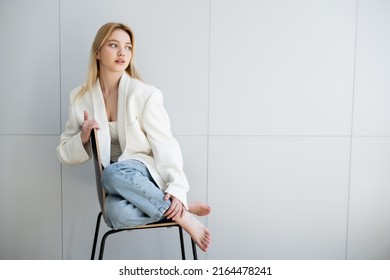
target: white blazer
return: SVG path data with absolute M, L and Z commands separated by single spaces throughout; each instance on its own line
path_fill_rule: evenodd
M 183 160 L 179 145 L 171 133 L 169 117 L 163 106 L 163 98 L 160 90 L 130 77 L 125 71 L 119 83 L 118 98 L 118 113 L 117 117 L 118 135 L 122 153 L 118 160 L 137 159 L 146 165 L 156 183 L 163 192 L 171 194 L 177 198 L 188 208 L 186 195 L 189 189 L 188 181 L 183 171 Z M 81 141 L 81 127 L 84 121 L 84 110 L 88 111 L 90 119 L 94 118 L 98 123 L 100 127 L 98 131 L 99 143 L 103 166 L 110 165 L 110 152 L 111 144 L 108 121 L 99 81 L 97 81 L 93 89 L 81 97 L 75 98 L 81 86 L 71 92 L 68 119 L 64 131 L 61 135 L 60 142 L 57 148 L 57 154 L 60 161 L 65 164 L 72 165 L 84 163 L 91 158 L 90 146 L 85 149 Z

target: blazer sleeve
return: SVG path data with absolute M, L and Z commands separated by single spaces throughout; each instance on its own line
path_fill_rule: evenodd
M 85 148 L 81 140 L 81 127 L 77 121 L 76 116 L 75 109 L 75 105 L 72 101 L 72 94 L 71 97 L 68 113 L 68 120 L 65 126 L 65 130 L 61 135 L 59 144 L 57 147 L 57 155 L 61 163 L 69 165 L 74 165 L 83 163 L 89 160 L 91 154 L 91 150 L 88 143 Z
M 189 187 L 187 179 L 183 170 L 183 160 L 181 150 L 178 143 L 171 133 L 170 122 L 168 115 L 163 105 L 163 98 L 162 94 L 159 90 L 155 90 L 146 101 L 142 117 L 143 121 L 143 126 L 151 146 L 157 169 L 167 186 L 165 193 L 169 193 L 179 199 L 187 209 L 187 194 Z

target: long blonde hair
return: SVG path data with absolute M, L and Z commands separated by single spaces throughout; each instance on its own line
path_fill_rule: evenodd
M 114 31 L 119 29 L 123 30 L 129 34 L 132 47 L 132 56 L 129 65 L 125 70 L 131 77 L 141 80 L 141 78 L 134 65 L 134 54 L 135 48 L 134 35 L 131 29 L 127 25 L 120 23 L 111 22 L 105 24 L 98 30 L 92 45 L 90 54 L 89 65 L 87 75 L 86 83 L 82 87 L 80 91 L 77 96 L 79 97 L 83 95 L 88 91 L 92 89 L 98 78 L 99 72 L 99 63 L 97 58 L 97 54 L 113 32 Z

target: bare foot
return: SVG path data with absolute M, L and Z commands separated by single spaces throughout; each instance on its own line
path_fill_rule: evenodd
M 185 210 L 182 216 L 182 217 L 177 218 L 176 221 L 191 237 L 202 251 L 206 252 L 207 251 L 211 241 L 211 235 L 208 229 L 189 212 Z
M 188 204 L 189 210 L 189 212 L 198 216 L 205 216 L 211 213 L 211 207 L 204 203 L 200 202 L 191 202 Z

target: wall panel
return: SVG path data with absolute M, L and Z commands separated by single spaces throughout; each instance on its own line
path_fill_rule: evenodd
M 0 228 L 0 259 L 62 259 L 62 223 L 61 208 L 62 202 L 61 195 L 60 166 L 53 152 L 58 140 L 56 136 L 19 136 L 15 135 L 9 136 L 0 135 L 0 189 L 1 193 L 0 200 L 0 220 L 2 224 Z
M 0 123 L 0 134 L 55 134 L 59 133 L 60 116 L 59 112 L 60 108 L 60 72 L 59 62 L 60 58 L 59 41 L 59 1 L 42 0 L 30 1 L 18 0 L 14 1 L 0 1 L 0 35 L 2 42 L 0 46 L 0 59 L 1 63 L 0 72 L 0 102 L 1 106 L 0 119 L 5 120 Z
M 390 47 L 390 2 L 377 0 L 373 1 L 361 0 L 359 2 L 358 25 L 356 63 L 356 74 L 354 106 L 354 135 L 383 135 L 390 136 L 390 131 L 389 121 L 390 117 L 390 93 L 390 55 L 388 51 Z
M 390 206 L 389 202 L 390 192 L 389 184 L 390 180 L 390 141 L 389 137 L 356 137 L 353 141 L 353 147 L 351 177 L 349 227 L 348 242 L 348 259 L 390 259 L 390 242 L 389 238 L 390 234 Z
M 209 201 L 215 212 L 209 217 L 209 225 L 214 235 L 213 244 L 208 255 L 209 259 L 345 259 L 348 190 L 349 150 L 349 139 L 342 137 L 338 138 L 328 137 L 282 137 L 216 136 L 210 138 L 209 157 Z
M 211 5 L 210 98 L 210 135 L 350 135 L 351 127 L 355 37 L 356 15 L 356 1 L 262 1 L 250 0 L 238 1 L 212 0 Z

